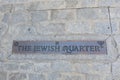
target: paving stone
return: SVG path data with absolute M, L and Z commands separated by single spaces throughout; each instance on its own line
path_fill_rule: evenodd
M 50 1 L 41 1 L 31 2 L 28 6 L 28 10 L 42 10 L 55 9 L 60 9 L 65 8 L 65 4 L 64 0 L 52 0 Z
M 96 63 L 76 63 L 75 65 L 76 71 L 80 72 L 81 73 L 94 74 L 100 73 L 103 74 L 101 73 L 106 74 L 110 73 L 110 68 L 111 70 L 110 65 L 110 64 Z
M 6 32 L 8 28 L 8 26 L 6 24 L 0 23 L 0 37 L 2 37 Z
M 66 31 L 69 35 L 69 33 L 78 34 L 88 34 L 92 33 L 91 26 L 91 24 L 86 21 L 80 21 L 76 23 L 67 23 L 66 27 Z
M 74 20 L 75 19 L 74 12 L 76 11 L 72 10 L 52 10 L 51 15 L 52 20 Z
M 42 74 L 30 74 L 29 76 L 29 80 L 45 80 L 45 76 Z
M 42 35 L 57 35 L 58 33 L 58 35 L 66 33 L 65 32 L 65 24 L 63 23 L 49 23 L 47 24 L 40 24 L 36 25 L 37 29 L 37 32 Z
M 83 9 L 77 9 L 77 19 L 80 20 L 89 20 L 102 19 L 108 19 L 109 18 L 108 15 L 109 17 L 108 10 L 107 8 L 85 8 Z
M 24 23 L 29 21 L 29 16 L 27 12 L 14 12 L 13 14 L 12 12 L 11 19 L 10 23 L 13 25 L 21 23 Z
M 111 33 L 111 28 L 109 22 L 107 21 L 98 21 L 100 22 L 95 22 L 94 25 L 94 32 L 97 34 L 111 34 L 112 32 Z
M 66 4 L 66 7 L 70 8 L 75 7 L 76 7 L 79 1 L 77 0 L 65 0 Z
M 54 72 L 53 73 L 49 73 L 48 76 L 48 80 L 61 80 L 62 76 L 60 73 Z
M 98 75 L 87 75 L 87 80 L 100 80 L 100 76 Z
M 70 72 L 75 70 L 72 68 L 72 64 L 70 62 L 62 61 L 55 61 L 57 62 L 53 62 L 52 65 L 52 71 L 67 72 Z
M 38 23 L 42 21 L 47 21 L 48 19 L 48 11 L 33 11 L 35 12 L 31 12 L 31 16 L 33 24 L 34 23 Z
M 7 80 L 7 73 L 5 72 L 0 72 L 0 80 Z
M 9 80 L 27 80 L 27 77 L 25 73 L 13 73 L 9 74 Z

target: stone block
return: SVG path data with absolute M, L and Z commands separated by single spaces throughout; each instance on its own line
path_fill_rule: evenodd
M 8 80 L 27 80 L 27 75 L 24 73 L 10 73 L 8 78 L 10 79 Z
M 110 71 L 111 67 L 110 64 L 98 63 L 75 63 L 74 65 L 75 67 L 77 72 L 91 74 L 100 74 L 98 73 L 103 74 L 108 74 L 112 72 Z
M 29 74 L 29 80 L 46 80 L 45 77 L 45 75 L 41 74 Z
M 80 20 L 90 20 L 103 19 L 108 19 L 109 18 L 108 9 L 106 8 L 85 8 L 81 9 L 77 9 L 77 19 Z
M 44 24 L 45 23 L 36 25 L 37 30 L 38 34 L 43 35 L 58 35 L 66 33 L 65 32 L 65 24 L 63 23 L 50 23 Z
M 69 72 L 74 71 L 74 70 L 71 63 L 66 61 L 56 61 L 52 63 L 52 71 L 65 72 Z
M 7 73 L 5 72 L 0 72 L 0 80 L 7 80 Z
M 112 32 L 111 33 L 111 28 L 109 22 L 110 21 L 98 21 L 93 23 L 94 25 L 94 30 L 95 34 L 111 34 Z
M 42 21 L 47 21 L 48 19 L 48 11 L 34 11 L 32 12 L 31 13 L 31 18 L 33 23 L 38 23 Z
M 3 16 L 1 21 L 7 24 L 11 23 L 9 22 L 10 20 L 10 14 L 9 13 L 5 13 Z
M 21 63 L 20 66 L 20 71 L 27 72 L 33 72 L 34 70 L 34 64 L 32 63 Z
M 77 34 L 88 34 L 92 33 L 91 27 L 92 29 L 91 25 L 92 24 L 86 21 L 80 21 L 75 23 L 74 22 L 72 23 L 67 23 L 66 28 L 66 33 L 67 33 L 70 34 L 68 33 Z
M 81 0 L 79 1 L 81 5 L 81 7 L 96 7 L 97 5 L 97 4 L 96 0 Z
M 87 80 L 101 80 L 99 75 L 87 75 Z
M 54 20 L 74 20 L 75 18 L 75 13 L 74 9 L 70 10 L 52 10 L 51 13 L 51 19 Z
M 10 12 L 12 8 L 12 5 L 10 4 L 1 4 L 0 7 L 0 12 L 5 13 L 6 12 Z
M 118 20 L 114 20 L 110 21 L 113 23 L 111 23 L 112 29 L 112 34 L 117 34 L 115 35 L 120 34 L 120 29 L 119 24 L 120 26 L 120 21 Z
M 1 23 L 0 24 L 0 39 L 4 34 L 5 36 L 5 32 L 6 33 L 8 29 L 8 25 Z
M 30 10 L 42 10 L 55 9 L 60 9 L 65 8 L 65 4 L 64 0 L 56 0 L 46 1 L 42 0 L 44 1 L 38 1 L 29 3 L 28 8 L 27 6 L 28 10 L 32 11 Z
M 114 44 L 118 54 L 120 54 L 120 36 L 119 35 L 115 35 L 114 37 L 114 41 L 115 43 Z
M 112 68 L 113 76 L 118 76 L 119 75 L 120 77 L 120 66 L 119 68 L 120 64 L 120 57 L 116 59 L 118 60 L 112 64 Z
M 15 12 L 11 14 L 11 19 L 10 23 L 13 25 L 22 23 L 29 22 L 30 18 L 29 17 L 30 15 L 26 12 Z
M 78 74 L 80 73 L 76 74 L 78 73 L 74 74 L 76 73 L 71 73 L 67 75 L 65 75 L 67 74 L 63 75 L 63 79 L 61 80 L 86 80 L 86 76 L 83 74 Z
M 118 0 L 98 0 L 98 6 L 103 6 L 101 7 L 105 6 L 109 6 L 114 7 L 112 6 L 116 7 L 114 6 L 119 6 L 120 1 Z
M 16 26 L 15 26 L 18 30 L 19 35 L 28 35 L 28 36 L 32 35 L 36 35 L 37 34 L 36 29 L 36 27 L 34 25 L 30 24 L 20 24 Z
M 13 8 L 12 12 L 22 11 L 21 12 L 28 10 L 27 9 L 28 4 L 24 3 L 20 3 L 16 4 L 13 4 L 12 8 Z
M 56 72 L 51 72 L 53 73 L 49 73 L 48 76 L 48 80 L 63 80 L 62 77 L 62 75 L 60 73 Z
M 112 19 L 120 19 L 120 8 L 110 8 L 110 15 Z
M 39 64 L 35 64 L 34 67 L 34 72 L 40 73 L 43 72 L 50 72 L 51 70 L 51 64 L 49 63 L 37 63 Z
M 66 4 L 67 9 L 68 8 L 72 8 L 76 7 L 79 1 L 80 0 L 65 0 Z
M 18 71 L 19 65 L 16 63 L 5 63 L 4 65 L 4 69 L 7 71 Z

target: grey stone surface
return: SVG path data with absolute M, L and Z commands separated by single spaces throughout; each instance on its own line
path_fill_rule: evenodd
M 34 64 L 32 63 L 21 63 L 20 66 L 20 71 L 26 72 L 30 72 L 34 71 Z
M 25 11 L 27 10 L 27 5 L 23 3 L 18 3 L 20 4 L 13 4 L 12 7 L 12 12 L 22 11 L 20 12 Z
M 96 7 L 97 5 L 97 4 L 96 0 L 80 0 L 79 2 L 81 3 L 81 7 Z
M 79 1 L 77 0 L 65 0 L 66 2 L 66 7 L 71 8 L 72 7 L 76 7 Z
M 114 7 L 119 5 L 120 1 L 118 0 L 99 0 L 98 2 L 98 6 L 109 6 L 113 7 L 114 5 Z
M 9 13 L 5 13 L 1 21 L 7 24 L 9 24 L 10 18 L 10 14 Z
M 8 78 L 10 79 L 8 80 L 27 80 L 27 77 L 25 73 L 10 73 Z
M 119 67 L 120 63 L 119 57 L 120 53 L 119 47 L 120 49 L 120 13 L 119 9 L 120 5 L 120 0 L 0 0 L 0 80 L 120 80 L 120 71 Z M 13 40 L 21 40 L 25 41 L 25 40 L 54 41 L 66 41 L 70 40 L 74 41 L 79 40 L 105 40 L 107 44 L 107 55 L 83 55 L 79 54 L 75 55 L 51 54 L 16 54 L 12 53 L 12 46 Z
M 75 70 L 72 68 L 72 64 L 70 62 L 64 61 L 55 61 L 57 62 L 53 62 L 52 65 L 52 71 L 56 71 L 65 72 L 70 72 Z
M 51 63 L 38 63 L 34 65 L 34 72 L 40 73 L 41 72 L 50 72 L 51 70 Z
M 112 19 L 119 19 L 120 17 L 120 10 L 119 12 L 120 8 L 110 8 L 110 14 Z
M 111 28 L 109 22 L 107 21 L 98 21 L 100 22 L 95 22 L 94 25 L 94 30 L 95 28 L 94 32 L 97 34 L 111 34 L 112 32 L 111 33 Z
M 0 70 L 0 80 L 7 80 L 7 73 L 5 72 L 1 72 Z
M 116 76 L 120 75 L 119 71 L 120 73 L 120 67 L 119 69 L 120 63 L 120 58 L 118 58 L 117 61 L 112 64 L 113 75 Z
M 120 36 L 119 35 L 115 35 L 117 36 L 114 36 L 115 43 L 115 47 L 120 55 Z
M 51 15 L 52 20 L 74 20 L 75 16 L 74 18 L 75 14 L 74 16 L 75 11 L 73 10 L 52 10 Z
M 28 6 L 28 10 L 42 10 L 55 9 L 60 9 L 65 8 L 65 4 L 64 0 L 52 0 L 50 1 L 41 1 L 31 2 Z
M 64 80 L 86 80 L 85 75 L 78 74 L 80 75 L 76 74 L 72 74 L 72 73 L 68 75 L 62 75 L 64 76 L 63 79 Z
M 35 12 L 31 12 L 31 18 L 33 23 L 38 23 L 42 21 L 47 21 L 48 19 L 48 11 L 33 11 Z
M 11 14 L 11 18 L 10 23 L 13 25 L 21 23 L 24 23 L 29 21 L 29 14 L 26 12 L 14 12 Z
M 19 35 L 28 35 L 28 36 L 31 35 L 36 35 L 37 34 L 36 30 L 37 31 L 35 26 L 34 26 L 31 24 L 20 24 L 16 26 L 15 26 L 17 31 L 16 34 L 18 32 Z M 22 33 L 23 34 L 21 34 L 21 33 Z
M 5 36 L 5 32 L 6 33 L 8 29 L 8 25 L 1 23 L 0 24 L 0 39 L 4 34 Z
M 5 12 L 10 12 L 12 8 L 12 5 L 10 4 L 1 4 L 0 7 L 0 12 L 4 13 Z
M 48 80 L 61 80 L 62 79 L 62 75 L 60 73 L 56 72 L 51 72 L 53 73 L 49 73 L 48 76 Z
M 29 74 L 29 80 L 46 80 L 44 75 L 42 74 Z
M 48 23 L 44 24 L 45 23 L 37 25 L 36 26 L 38 34 L 43 35 L 55 35 L 60 34 L 58 35 L 63 34 L 65 33 L 65 24 L 63 23 Z
M 111 23 L 112 29 L 112 34 L 120 34 L 120 32 L 119 21 L 115 20 L 110 21 L 113 23 Z
M 111 68 L 110 64 L 98 63 L 75 63 L 74 65 L 76 69 L 76 71 L 80 72 L 81 73 L 93 74 L 102 73 L 100 74 L 104 73 L 102 74 L 108 74 L 112 71 L 109 70 L 111 69 L 110 66 Z
M 69 33 L 78 34 L 84 34 L 88 33 L 88 34 L 92 33 L 91 26 L 92 28 L 91 24 L 86 21 L 80 21 L 76 23 L 68 23 L 66 26 L 66 34 L 68 31 L 68 35 Z
M 16 63 L 5 63 L 4 66 L 5 70 L 8 71 L 17 71 L 19 69 L 19 65 Z
M 77 12 L 77 18 L 80 20 L 87 20 L 90 19 L 88 20 L 101 19 L 108 19 L 109 18 L 108 15 L 109 17 L 108 13 L 108 9 L 106 8 L 87 8 L 83 9 L 78 9 Z
M 87 80 L 100 80 L 100 76 L 98 75 L 87 75 Z

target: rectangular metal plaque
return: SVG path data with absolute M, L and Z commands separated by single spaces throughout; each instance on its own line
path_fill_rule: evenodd
M 36 53 L 47 54 L 45 53 L 50 54 L 52 53 L 57 54 L 107 54 L 107 46 L 105 41 L 13 41 L 13 43 L 12 52 L 15 53 L 19 54 L 24 53 L 24 54 L 27 53 Z

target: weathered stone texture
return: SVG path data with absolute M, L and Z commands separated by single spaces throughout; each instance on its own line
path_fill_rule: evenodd
M 74 70 L 72 67 L 72 64 L 68 62 L 63 61 L 59 61 L 57 62 L 53 62 L 52 65 L 52 70 L 55 71 L 66 72 L 70 72 Z
M 43 21 L 47 21 L 48 19 L 48 11 L 33 11 L 35 12 L 31 12 L 31 19 L 33 23 L 35 23 Z
M 42 74 L 30 74 L 29 76 L 29 80 L 46 80 L 44 75 Z
M 120 0 L 0 0 L 0 80 L 120 80 L 120 56 L 120 7 Z M 59 41 L 59 40 L 63 41 L 74 40 L 74 41 L 79 40 L 105 40 L 107 44 L 107 55 L 79 55 L 81 54 L 74 55 L 52 54 L 12 54 L 12 46 L 13 40 L 28 40 L 51 41 Z
M 51 15 L 52 20 L 74 20 L 75 16 L 74 12 L 75 14 L 75 11 L 73 10 L 52 10 Z
M 25 73 L 13 73 L 9 74 L 9 80 L 27 80 L 27 77 Z
M 76 63 L 75 65 L 76 71 L 80 72 L 81 73 L 94 74 L 98 74 L 96 73 L 100 74 L 99 73 L 103 74 L 101 73 L 105 74 L 109 74 L 110 72 L 110 64 L 96 63 Z
M 107 8 L 84 8 L 86 9 L 82 8 L 84 9 L 78 9 L 77 11 L 77 15 L 78 19 L 82 20 L 80 19 L 91 20 L 91 19 L 93 20 L 96 19 L 94 20 L 99 19 L 108 19 L 109 18 L 108 15 L 109 17 L 108 10 Z
M 48 23 L 44 24 L 45 23 L 36 25 L 37 30 L 38 34 L 43 35 L 58 35 L 66 33 L 65 32 L 65 24 L 63 23 Z
M 0 80 L 6 80 L 7 78 L 7 73 L 5 72 L 0 72 Z

